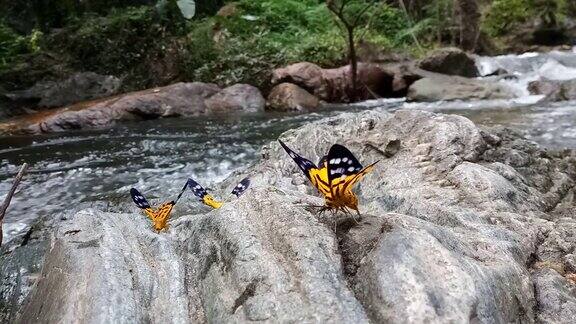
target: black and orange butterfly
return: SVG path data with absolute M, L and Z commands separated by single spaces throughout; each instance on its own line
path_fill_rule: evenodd
M 133 188 L 130 190 L 131 196 L 134 202 L 139 208 L 144 210 L 145 214 L 152 220 L 153 227 L 156 231 L 160 231 L 168 227 L 168 221 L 172 210 L 174 206 L 182 196 L 188 184 L 186 184 L 182 189 L 178 196 L 176 200 L 167 202 L 160 205 L 157 209 L 153 209 L 150 205 L 147 200 L 137 189 Z
M 206 189 L 205 189 L 193 179 L 188 179 L 187 186 L 190 188 L 194 195 L 201 199 L 199 200 L 206 205 L 215 209 L 220 208 L 223 204 L 222 202 L 215 200 L 213 196 L 209 194 Z M 237 184 L 231 193 L 239 197 L 244 193 L 249 186 L 250 182 L 249 178 L 244 178 L 241 182 Z
M 356 183 L 372 170 L 377 161 L 364 168 L 354 155 L 345 147 L 335 143 L 330 149 L 327 156 L 322 157 L 318 166 L 309 160 L 301 156 L 292 150 L 279 139 L 281 145 L 295 162 L 317 190 L 324 196 L 325 204 L 320 211 L 329 210 L 339 210 L 349 214 L 348 208 L 354 210 L 360 215 L 358 208 L 358 199 L 352 190 Z

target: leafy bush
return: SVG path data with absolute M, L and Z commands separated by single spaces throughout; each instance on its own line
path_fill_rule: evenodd
M 525 21 L 533 15 L 532 11 L 529 5 L 529 0 L 494 0 L 491 8 L 485 18 L 484 25 L 485 28 L 488 33 L 493 36 L 500 36 L 506 33 L 511 28 L 516 25 Z
M 149 57 L 163 51 L 171 39 L 171 35 L 176 32 L 169 26 L 164 25 L 160 17 L 152 7 L 139 7 L 120 10 L 113 10 L 110 15 L 103 17 L 86 18 L 70 27 L 64 32 L 54 35 L 50 41 L 51 47 L 69 57 L 72 65 L 81 70 L 87 70 L 105 74 L 110 74 L 121 76 L 128 74 L 134 74 L 134 70 L 141 67 Z M 133 80 L 127 79 L 128 83 L 134 82 L 141 83 L 141 80 Z M 144 82 L 139 86 L 150 86 L 151 84 Z
M 43 35 L 39 30 L 35 30 L 28 36 L 23 36 L 19 35 L 3 23 L 0 23 L 0 70 L 7 68 L 12 63 L 17 60 L 19 55 L 38 52 L 40 49 L 40 43 Z

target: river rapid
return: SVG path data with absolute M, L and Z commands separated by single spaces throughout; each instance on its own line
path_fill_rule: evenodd
M 129 188 L 136 187 L 151 199 L 166 200 L 175 197 L 188 178 L 192 177 L 207 187 L 218 188 L 218 183 L 236 170 L 240 170 L 257 161 L 261 146 L 275 139 L 284 131 L 324 117 L 336 115 L 344 111 L 355 111 L 374 109 L 392 112 L 399 109 L 416 109 L 463 115 L 480 125 L 513 127 L 535 142 L 551 149 L 576 148 L 576 101 L 549 103 L 540 102 L 542 96 L 530 96 L 527 90 L 528 82 L 544 78 L 560 80 L 576 79 L 576 50 L 569 52 L 534 53 L 477 58 L 477 64 L 482 74 L 487 75 L 499 68 L 504 68 L 515 77 L 492 81 L 503 83 L 515 90 L 519 98 L 511 100 L 417 103 L 408 103 L 401 99 L 371 101 L 359 104 L 330 106 L 317 112 L 304 114 L 280 114 L 268 113 L 247 115 L 154 120 L 122 124 L 106 130 L 84 131 L 36 136 L 22 136 L 0 137 L 0 202 L 9 189 L 20 164 L 27 162 L 30 168 L 13 199 L 4 222 L 5 242 L 24 233 L 34 220 L 42 216 L 57 217 L 63 212 L 84 203 L 103 201 L 110 205 L 130 204 Z M 183 204 L 193 204 L 194 199 L 186 199 Z

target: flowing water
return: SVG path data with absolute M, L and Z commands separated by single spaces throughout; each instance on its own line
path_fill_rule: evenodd
M 30 168 L 11 204 L 4 223 L 5 241 L 22 234 L 34 219 L 45 215 L 57 217 L 60 212 L 84 202 L 103 201 L 130 202 L 128 191 L 132 187 L 137 187 L 150 198 L 158 197 L 165 198 L 175 196 L 189 176 L 206 186 L 215 186 L 232 172 L 256 161 L 262 145 L 277 138 L 284 131 L 327 116 L 335 115 L 343 111 L 357 111 L 367 109 L 391 111 L 403 108 L 433 111 L 463 115 L 482 125 L 501 125 L 517 128 L 534 141 L 548 148 L 576 148 L 576 102 L 538 103 L 541 97 L 529 95 L 526 89 L 528 82 L 544 77 L 561 80 L 576 78 L 576 52 L 554 52 L 546 54 L 530 54 L 478 58 L 478 67 L 486 75 L 501 67 L 517 76 L 499 81 L 514 89 L 520 98 L 511 100 L 421 103 L 407 103 L 402 100 L 385 100 L 368 102 L 360 105 L 328 107 L 319 112 L 306 114 L 257 114 L 232 117 L 204 117 L 180 119 L 164 119 L 123 124 L 106 130 L 73 132 L 36 136 L 0 137 L 0 201 L 4 198 L 21 163 L 28 161 Z

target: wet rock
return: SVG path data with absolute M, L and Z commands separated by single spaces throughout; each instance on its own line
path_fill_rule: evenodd
M 305 90 L 292 83 L 281 83 L 273 88 L 267 98 L 267 109 L 275 111 L 308 111 L 313 110 L 319 107 L 320 101 L 314 96 Z
M 551 269 L 537 270 L 534 275 L 535 291 L 537 298 L 540 312 L 537 317 L 538 321 L 542 323 L 570 323 L 576 316 L 576 283 L 569 281 L 557 272 Z
M 392 97 L 406 97 L 409 87 L 415 82 L 420 79 L 424 77 L 422 71 L 417 68 L 413 62 L 407 63 L 394 63 L 388 64 L 383 67 L 386 72 L 393 75 L 392 88 Z
M 55 241 L 51 244 L 42 272 L 42 277 L 26 305 L 20 312 L 19 323 L 44 321 L 49 322 L 182 322 L 195 322 L 202 321 L 202 315 L 194 301 L 194 288 L 184 286 L 186 273 L 183 263 L 177 261 L 179 257 L 168 236 L 156 234 L 149 229 L 150 225 L 144 217 L 136 214 L 100 214 L 105 217 L 98 217 L 96 211 L 88 209 L 75 215 L 62 223 L 55 234 Z
M 237 84 L 224 89 L 210 97 L 205 102 L 207 108 L 210 112 L 231 113 L 239 111 L 240 112 L 254 112 L 263 111 L 265 104 L 265 99 L 257 88 L 253 86 L 245 84 Z
M 42 321 L 55 322 L 77 320 L 91 322 L 124 322 L 129 321 L 193 323 L 197 322 L 296 321 L 330 321 L 363 322 L 367 320 L 360 305 L 348 287 L 342 273 L 335 239 L 328 228 L 319 223 L 311 224 L 313 217 L 307 212 L 294 212 L 291 201 L 284 201 L 273 188 L 252 192 L 248 197 L 208 214 L 183 217 L 174 221 L 169 234 L 158 234 L 153 232 L 144 216 L 133 214 L 113 214 L 90 210 L 81 212 L 62 224 L 47 257 L 39 284 L 20 313 L 19 322 Z M 276 217 L 262 218 L 261 212 L 273 212 Z M 264 205 L 259 202 L 270 197 L 273 203 Z
M 41 112 L 27 116 L 15 118 L 0 124 L 0 133 L 29 134 L 48 133 L 76 129 L 101 128 L 110 126 L 118 122 L 133 120 L 154 119 L 163 117 L 194 116 L 213 113 L 230 113 L 259 111 L 263 109 L 265 101 L 258 89 L 248 85 L 237 85 L 221 90 L 217 85 L 195 82 L 193 83 L 179 83 L 164 87 L 126 94 L 110 98 L 89 102 L 85 102 L 60 109 Z
M 497 76 L 507 76 L 511 74 L 506 70 L 502 68 L 497 68 L 497 69 L 489 74 L 485 75 L 484 76 L 484 77 Z
M 573 239 L 575 206 L 573 196 L 576 180 L 576 154 L 570 151 L 550 153 L 504 129 L 481 130 L 465 117 L 401 109 L 393 114 L 371 111 L 336 116 L 282 134 L 280 138 L 303 155 L 316 162 L 334 142 L 348 146 L 364 164 L 380 160 L 378 166 L 357 186 L 362 216 L 355 221 L 347 215 L 315 214 L 309 206 L 323 203 L 292 160 L 275 141 L 262 148 L 262 160 L 241 175 L 235 175 L 226 180 L 222 192 L 229 192 L 242 175 L 251 175 L 252 187 L 240 198 L 227 201 L 221 209 L 202 214 L 183 216 L 173 220 L 167 233 L 155 234 L 142 214 L 113 214 L 92 209 L 79 213 L 61 226 L 49 251 L 39 284 L 20 313 L 21 322 L 77 320 L 103 322 L 123 321 L 234 322 L 258 321 L 281 322 L 368 322 L 416 323 L 475 322 L 486 323 L 552 321 L 565 324 L 573 321 L 572 302 L 574 293 L 567 268 L 576 244 Z M 536 262 L 563 262 L 564 276 L 551 268 L 535 267 Z
M 323 69 L 313 63 L 303 62 L 291 65 L 287 67 L 273 70 L 272 84 L 289 83 L 293 83 L 306 90 L 323 101 L 336 103 L 349 102 L 354 100 L 360 100 L 373 99 L 379 97 L 389 97 L 393 95 L 392 84 L 394 76 L 390 73 L 375 65 L 367 64 L 358 64 L 358 83 L 360 88 L 354 96 L 350 75 L 351 75 L 349 66 L 332 69 Z
M 419 67 L 422 69 L 443 74 L 473 78 L 479 76 L 479 72 L 476 66 L 474 58 L 458 48 L 444 48 L 435 51 L 419 63 Z
M 101 75 L 91 72 L 81 72 L 73 75 L 66 80 L 56 81 L 43 81 L 35 84 L 32 88 L 7 94 L 6 96 L 14 101 L 35 102 L 38 107 L 59 107 L 83 101 L 90 100 L 112 96 L 119 91 L 121 84 L 121 80 L 113 76 L 107 76 Z
M 0 322 L 5 323 L 14 322 L 17 316 L 18 311 L 38 280 L 49 244 L 49 240 L 54 228 L 54 223 L 53 218 L 46 217 L 37 221 L 23 234 L 5 243 L 0 250 Z
M 426 77 L 417 81 L 411 85 L 408 91 L 407 98 L 410 101 L 426 102 L 435 101 L 464 100 L 505 99 L 511 99 L 515 97 L 514 92 L 501 84 L 482 80 L 468 79 L 460 77 L 436 76 L 432 77 Z
M 538 95 L 545 95 L 547 100 L 553 101 L 557 101 L 576 100 L 576 80 L 569 80 L 565 81 L 542 79 L 544 80 L 533 81 L 529 83 L 528 89 L 531 94 Z

